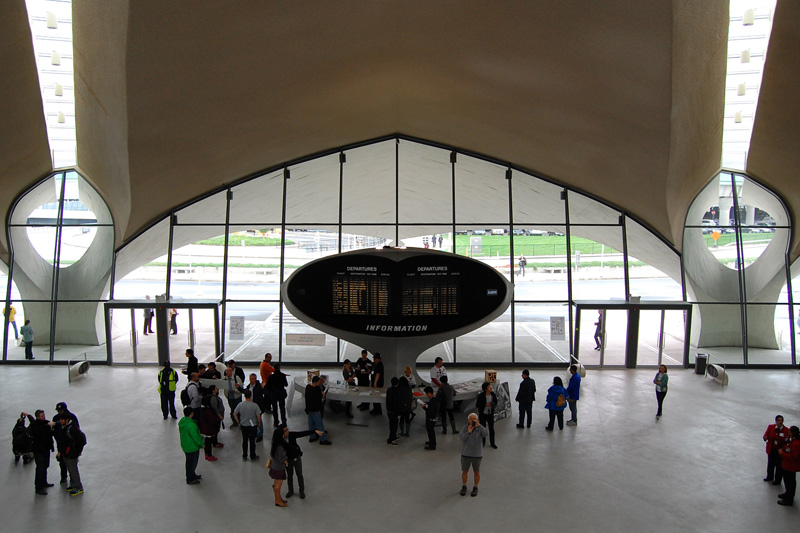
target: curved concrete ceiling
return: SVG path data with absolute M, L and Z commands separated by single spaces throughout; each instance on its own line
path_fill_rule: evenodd
M 793 236 L 790 247 L 790 256 L 793 261 L 800 255 L 800 243 L 797 218 L 800 214 L 800 188 L 797 183 L 800 170 L 800 100 L 797 96 L 800 81 L 800 3 L 782 0 L 777 4 L 762 82 L 747 163 L 747 172 L 782 196 L 793 219 Z
M 0 198 L 0 212 L 4 214 L 0 219 L 0 255 L 7 264 L 6 216 L 15 196 L 24 191 L 49 172 L 52 168 L 32 41 L 24 0 L 8 0 L 0 10 L 0 63 L 3 69 L 0 85 L 0 116 L 2 116 L 3 134 L 0 138 L 0 177 L 4 191 Z
M 74 22 L 78 156 L 80 170 L 105 194 L 118 226 L 118 244 L 178 204 L 253 172 L 319 151 L 395 133 L 426 139 L 498 158 L 600 197 L 639 218 L 679 247 L 684 215 L 693 197 L 717 170 L 720 159 L 728 16 L 726 0 L 699 2 L 610 0 L 602 2 L 528 2 L 499 4 L 482 2 L 366 2 L 304 3 L 224 2 L 74 2 Z

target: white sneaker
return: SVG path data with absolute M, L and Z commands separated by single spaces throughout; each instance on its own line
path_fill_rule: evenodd
M 577 422 L 570 420 L 566 422 L 566 425 L 571 426 L 576 426 L 577 424 Z

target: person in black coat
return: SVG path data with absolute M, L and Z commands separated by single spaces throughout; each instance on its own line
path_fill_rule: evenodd
M 45 488 L 55 486 L 47 481 L 47 472 L 50 462 L 50 453 L 54 451 L 53 432 L 54 423 L 47 420 L 44 410 L 36 410 L 35 417 L 31 422 L 30 428 L 34 458 L 36 464 L 35 481 L 35 493 L 41 495 L 47 495 Z M 23 413 L 30 419 L 30 415 Z
M 426 428 L 429 440 L 426 443 L 425 450 L 435 450 L 437 445 L 435 431 L 435 427 L 441 407 L 439 399 L 434 396 L 432 387 L 426 386 L 424 391 L 428 401 L 422 405 L 426 413 Z
M 57 413 L 53 418 L 54 437 L 56 442 L 57 460 L 59 464 L 61 477 L 60 482 L 62 484 L 67 482 L 68 471 L 63 459 L 62 455 L 65 450 L 65 444 L 62 427 L 59 422 L 62 415 L 66 415 L 71 419 L 74 426 L 80 428 L 80 424 L 76 415 L 69 411 L 65 402 L 59 402 L 56 406 Z
M 515 399 L 519 404 L 519 422 L 515 427 L 523 429 L 525 417 L 527 416 L 527 428 L 531 428 L 532 412 L 532 405 L 535 400 L 536 385 L 534 380 L 530 376 L 529 370 L 526 369 L 522 371 L 522 381 Z
M 495 441 L 494 420 L 495 409 L 497 404 L 497 397 L 489 383 L 485 382 L 482 386 L 482 393 L 478 395 L 476 402 L 476 407 L 478 411 L 479 419 L 480 424 L 484 426 L 489 430 L 490 444 L 492 448 L 497 449 Z
M 409 383 L 403 376 L 399 380 L 396 396 L 397 406 L 399 418 L 399 435 L 409 437 L 411 418 L 414 403 L 413 394 Z
M 387 444 L 396 446 L 398 443 L 397 431 L 400 415 L 399 411 L 400 407 L 399 393 L 399 381 L 397 377 L 393 377 L 391 380 L 391 385 L 386 392 L 386 408 L 389 421 L 389 426 L 390 432 L 387 440 Z
M 262 416 L 266 409 L 266 397 L 262 386 L 259 382 L 257 376 L 254 372 L 249 375 L 249 384 L 247 385 L 245 390 L 249 390 L 252 396 L 252 400 L 259 408 Z M 261 421 L 258 427 L 256 442 L 261 442 L 263 439 L 263 421 Z
M 278 427 L 280 423 L 287 424 L 286 411 L 286 406 L 285 401 L 287 397 L 286 387 L 288 386 L 287 375 L 281 372 L 281 368 L 279 363 L 274 363 L 274 372 L 267 382 L 267 395 L 269 399 L 273 416 L 273 423 L 274 427 Z M 280 410 L 280 417 L 281 423 L 279 420 L 278 410 Z

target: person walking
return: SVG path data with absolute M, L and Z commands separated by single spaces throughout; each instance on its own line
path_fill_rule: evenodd
M 790 429 L 790 438 L 786 443 L 783 449 L 780 450 L 780 454 L 783 471 L 783 478 L 785 486 L 785 492 L 779 495 L 780 500 L 776 503 L 783 506 L 792 506 L 796 491 L 796 475 L 800 468 L 800 428 L 793 426 Z
M 13 301 L 8 301 L 8 307 L 4 308 L 3 315 L 8 318 L 8 322 L 13 328 L 15 337 L 15 341 L 19 339 L 19 332 L 17 328 L 16 319 L 15 321 L 17 310 L 13 305 Z
M 767 474 L 763 481 L 772 481 L 772 485 L 781 485 L 782 477 L 781 457 L 780 452 L 785 446 L 790 437 L 790 430 L 784 424 L 784 417 L 778 414 L 775 418 L 775 424 L 769 424 L 762 438 L 766 443 L 766 452 L 768 456 L 767 470 Z
M 598 316 L 597 321 L 593 324 L 596 326 L 594 334 L 594 338 L 596 345 L 595 350 L 600 350 L 602 346 L 602 327 L 603 317 L 602 310 L 598 310 Z
M 535 395 L 536 389 L 535 382 L 530 376 L 530 371 L 526 369 L 522 371 L 522 380 L 519 389 L 515 398 L 519 405 L 519 423 L 515 426 L 518 428 L 525 428 L 525 419 L 527 416 L 527 428 L 531 428 L 532 416 L 532 406 L 535 399 Z
M 524 255 L 520 255 L 518 262 L 519 270 L 517 274 L 522 276 L 523 278 L 525 275 L 525 266 L 527 265 L 527 261 Z
M 34 358 L 32 350 L 34 339 L 34 331 L 31 325 L 31 321 L 28 319 L 26 319 L 24 325 L 20 328 L 20 332 L 19 332 L 22 336 L 22 340 L 25 345 L 25 360 L 33 360 Z
M 553 431 L 554 427 L 554 423 L 557 417 L 559 429 L 563 430 L 564 421 L 563 420 L 563 412 L 567 404 L 566 398 L 567 394 L 566 390 L 563 386 L 563 382 L 561 378 L 557 376 L 553 378 L 553 384 L 548 390 L 545 407 L 549 412 L 549 424 L 544 428 L 548 431 Z
M 660 365 L 659 370 L 652 382 L 657 386 L 655 387 L 658 406 L 656 417 L 656 421 L 658 421 L 662 415 L 662 405 L 668 389 L 668 380 L 667 367 L 664 365 Z
M 460 430 L 460 439 L 462 443 L 461 459 L 462 485 L 460 492 L 460 496 L 465 496 L 467 492 L 467 485 L 469 470 L 471 466 L 473 473 L 473 487 L 471 493 L 472 498 L 477 496 L 480 477 L 480 466 L 482 461 L 484 441 L 489 432 L 486 428 L 479 423 L 479 416 L 475 413 L 468 414 L 468 423 Z
M 143 334 L 148 336 L 148 333 L 155 333 L 152 329 L 152 319 L 154 312 L 152 308 L 143 308 Z M 150 300 L 150 296 L 146 294 L 146 300 Z
M 167 420 L 169 414 L 173 419 L 177 419 L 177 415 L 175 407 L 175 397 L 176 385 L 179 379 L 178 373 L 170 367 L 170 361 L 164 361 L 163 369 L 158 372 L 158 391 L 160 396 L 163 419 Z
M 248 449 L 249 447 L 250 460 L 254 461 L 260 458 L 255 452 L 255 447 L 258 427 L 261 422 L 261 411 L 258 405 L 253 402 L 251 391 L 245 390 L 243 393 L 245 400 L 237 405 L 234 411 L 234 418 L 237 424 L 240 425 L 242 436 L 242 458 L 245 462 L 248 457 Z
M 54 423 L 47 420 L 45 415 L 45 411 L 40 409 L 35 412 L 35 418 L 31 421 L 30 430 L 32 441 L 32 446 L 36 468 L 35 477 L 35 493 L 38 495 L 47 495 L 46 488 L 55 486 L 47 481 L 47 471 L 49 467 L 51 451 L 54 451 L 53 429 Z M 31 417 L 25 413 L 21 413 L 30 419 Z
M 569 369 L 571 375 L 569 381 L 567 389 L 567 400 L 571 415 L 571 419 L 567 421 L 567 426 L 575 426 L 578 424 L 577 413 L 578 410 L 577 405 L 579 398 L 581 381 L 581 377 L 577 372 L 577 365 L 571 365 Z
M 184 416 L 181 419 L 178 424 L 181 448 L 185 455 L 185 474 L 186 484 L 193 485 L 199 484 L 202 476 L 196 474 L 196 469 L 199 459 L 199 450 L 204 446 L 204 441 L 194 417 L 195 417 L 195 412 L 192 408 L 187 406 L 183 411 Z
M 169 312 L 170 332 L 171 335 L 175 335 L 178 333 L 177 328 L 177 317 L 178 313 L 176 308 L 170 308 Z

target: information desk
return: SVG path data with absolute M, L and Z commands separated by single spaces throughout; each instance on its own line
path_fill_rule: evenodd
M 338 383 L 329 376 L 326 400 L 337 400 L 345 402 L 386 403 L 386 388 L 375 388 L 359 386 L 348 386 Z M 480 392 L 484 379 L 479 377 L 465 382 L 451 383 L 456 392 L 455 401 L 460 401 L 464 410 L 474 402 Z M 293 388 L 304 397 L 306 388 L 310 383 L 304 375 L 293 378 Z M 422 387 L 416 387 L 411 389 L 415 399 L 427 400 Z M 291 410 L 294 393 L 290 393 L 287 402 L 287 409 Z M 434 394 L 438 387 L 434 387 Z

